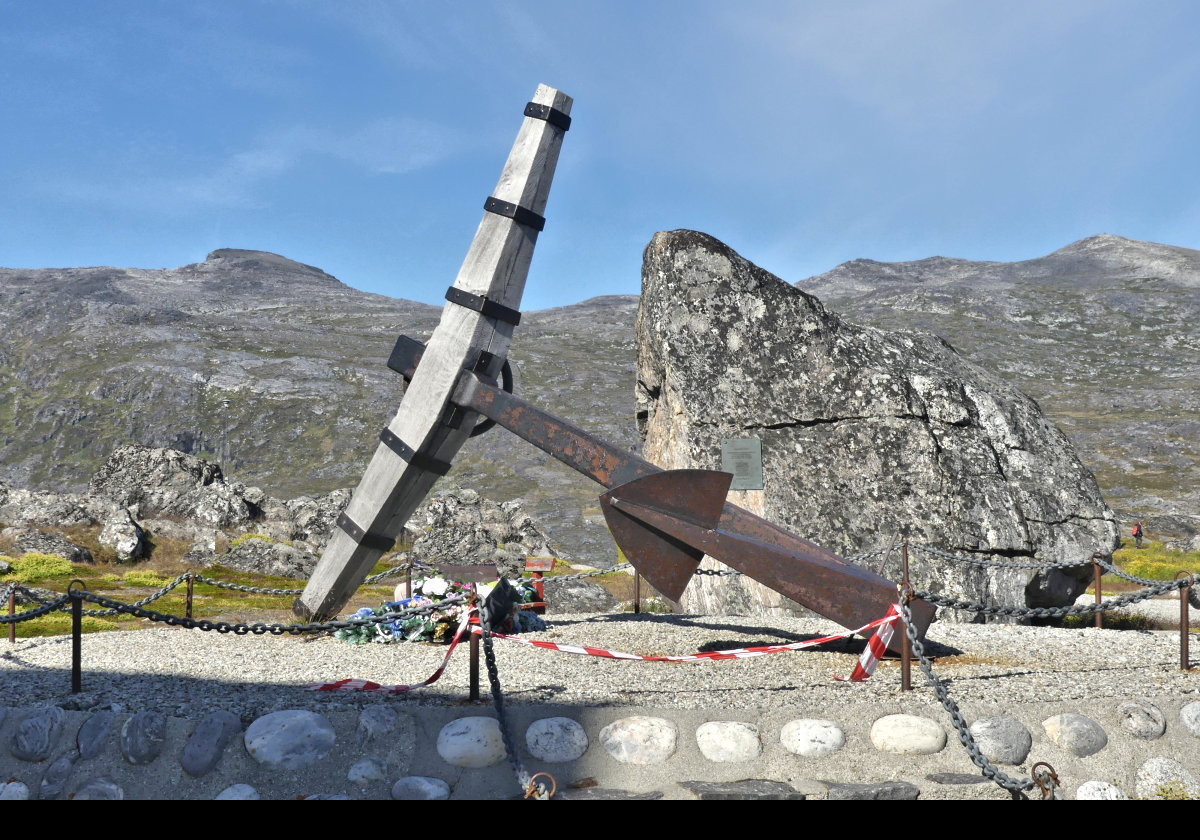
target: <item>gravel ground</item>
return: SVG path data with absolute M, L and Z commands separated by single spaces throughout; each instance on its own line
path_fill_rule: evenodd
M 148 707 L 192 719 L 214 709 L 226 709 L 247 718 L 290 707 L 334 711 L 381 701 L 378 693 L 317 693 L 304 690 L 308 684 L 356 677 L 386 684 L 421 682 L 437 668 L 447 648 L 424 644 L 352 645 L 330 638 L 237 636 L 157 626 L 142 631 L 89 634 L 82 640 L 83 694 L 70 696 L 70 638 L 19 639 L 12 647 L 0 641 L 0 670 L 6 707 L 49 701 L 85 708 L 114 702 L 132 711 Z M 864 643 L 852 638 L 816 648 L 745 659 L 704 663 L 640 663 L 563 654 L 498 640 L 494 643 L 500 680 L 507 704 L 550 703 L 587 707 L 622 706 L 692 709 L 768 709 L 866 702 L 895 702 L 899 677 L 899 662 L 884 661 L 874 679 L 852 685 L 833 678 L 850 674 Z M 1165 631 L 1066 630 L 1005 625 L 934 624 L 927 646 L 955 701 L 1002 705 L 1059 700 L 1200 695 L 1200 640 L 1192 640 L 1193 671 L 1179 670 L 1179 634 Z M 549 615 L 550 630 L 526 637 L 655 655 L 790 642 L 838 632 L 836 625 L 817 619 L 611 614 Z M 464 645 L 455 652 L 441 681 L 400 701 L 411 704 L 460 704 L 467 695 L 469 657 Z M 914 666 L 915 697 L 937 704 L 920 671 Z

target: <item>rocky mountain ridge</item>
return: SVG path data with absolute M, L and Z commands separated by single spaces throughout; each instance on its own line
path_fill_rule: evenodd
M 0 478 L 16 487 L 78 492 L 120 444 L 169 447 L 222 462 L 227 475 L 283 499 L 354 487 L 378 437 L 402 396 L 401 380 L 385 366 L 396 334 L 425 339 L 437 323 L 441 308 L 354 290 L 322 271 L 267 252 L 221 249 L 202 262 L 175 269 L 90 268 L 0 269 L 0 312 L 9 328 L 0 333 Z M 1196 251 L 1096 236 L 1057 252 L 1057 270 L 1078 266 L 1059 283 L 1038 262 L 977 264 L 937 258 L 925 267 L 944 281 L 910 279 L 921 271 L 892 268 L 889 279 L 873 280 L 887 264 L 856 261 L 798 284 L 851 321 L 937 332 L 976 362 L 1035 397 L 1071 438 L 1117 512 L 1179 516 L 1200 511 L 1200 432 L 1197 408 L 1200 355 Z M 639 446 L 634 416 L 636 296 L 613 296 L 524 315 L 511 351 L 519 395 L 623 446 Z M 548 535 L 574 557 L 600 563 L 616 555 L 597 504 L 598 488 L 502 430 L 494 430 L 464 446 L 448 479 L 498 500 L 520 498 Z M 1010 278 L 975 284 L 954 277 L 1003 277 L 1005 266 L 1019 266 Z M 1094 271 L 1108 287 L 1072 283 L 1082 271 Z

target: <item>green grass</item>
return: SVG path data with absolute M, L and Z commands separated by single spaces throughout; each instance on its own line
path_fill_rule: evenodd
M 26 584 L 34 585 L 56 580 L 65 579 L 69 583 L 75 573 L 76 566 L 60 556 L 37 553 L 27 553 L 18 558 L 4 558 L 12 567 L 11 571 L 0 579 L 5 581 L 16 580 Z
M 1161 542 L 1144 542 L 1142 549 L 1131 547 L 1124 541 L 1121 549 L 1113 553 L 1114 563 L 1129 575 L 1155 580 L 1172 580 L 1180 570 L 1200 575 L 1200 551 L 1184 551 L 1166 548 Z

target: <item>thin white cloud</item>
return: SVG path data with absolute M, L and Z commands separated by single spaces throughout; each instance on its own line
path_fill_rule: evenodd
M 60 198 L 121 207 L 178 211 L 201 206 L 258 206 L 264 203 L 265 185 L 302 167 L 333 159 L 346 163 L 371 175 L 400 175 L 435 165 L 460 149 L 464 142 L 456 131 L 431 121 L 408 117 L 389 117 L 371 121 L 349 131 L 301 125 L 270 133 L 254 145 L 218 161 L 198 162 L 186 171 L 154 172 L 141 161 L 132 160 L 101 178 L 58 179 L 49 189 Z

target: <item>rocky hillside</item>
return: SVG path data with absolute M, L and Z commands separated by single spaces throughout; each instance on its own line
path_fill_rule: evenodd
M 441 308 L 355 291 L 321 270 L 263 252 L 223 249 L 194 265 L 162 270 L 107 268 L 0 270 L 0 479 L 27 488 L 80 492 L 119 444 L 166 446 L 220 460 L 229 476 L 282 499 L 355 486 L 380 430 L 401 398 L 401 381 L 385 365 L 397 333 L 426 339 Z M 933 260 L 896 266 L 859 260 L 799 284 L 851 319 L 888 327 L 934 330 L 977 363 L 1035 397 L 1071 438 L 1117 512 L 1175 514 L 1200 512 L 1200 382 L 1200 265 L 1198 252 L 1099 236 L 1039 260 L 1010 264 Z M 512 346 L 518 393 L 573 422 L 632 448 L 639 440 L 634 422 L 636 297 L 626 295 L 525 314 Z M 505 432 L 496 429 L 466 444 L 449 478 L 498 500 L 524 498 L 527 509 L 570 554 L 600 562 L 614 555 L 597 502 L 598 488 Z M 925 264 L 936 281 L 918 279 Z
M 402 398 L 402 381 L 385 364 L 398 333 L 426 339 L 440 316 L 441 308 L 355 291 L 322 271 L 264 251 L 216 250 L 202 263 L 166 270 L 99 268 L 0 270 L 0 312 L 7 327 L 0 335 L 0 481 L 27 488 L 82 492 L 93 474 L 120 444 L 167 447 L 221 461 L 226 474 L 284 499 L 356 486 L 381 430 Z M 512 353 L 518 392 L 588 428 L 631 446 L 634 442 L 632 329 L 637 297 L 600 298 L 570 307 L 526 314 Z M 500 429 L 467 443 L 449 479 L 501 500 L 525 497 L 534 516 L 562 534 L 569 553 L 595 551 L 614 557 L 592 484 Z

